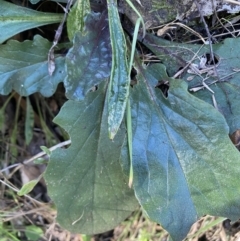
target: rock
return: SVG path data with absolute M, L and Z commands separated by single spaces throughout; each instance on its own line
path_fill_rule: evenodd
M 131 0 L 133 4 L 142 16 L 145 22 L 147 28 L 151 27 L 155 27 L 162 24 L 175 20 L 179 20 L 181 21 L 185 19 L 190 20 L 195 18 L 199 16 L 199 12 L 194 0 L 135 0 Z M 225 11 L 229 13 L 236 13 L 240 11 L 240 6 L 232 3 L 227 2 L 227 0 L 196 0 L 202 12 L 203 16 L 208 16 L 213 14 L 214 12 Z M 120 11 L 124 13 L 134 24 L 138 17 L 136 13 L 132 9 L 125 0 L 119 0 L 119 7 Z M 240 4 L 240 0 L 235 0 L 238 1 Z

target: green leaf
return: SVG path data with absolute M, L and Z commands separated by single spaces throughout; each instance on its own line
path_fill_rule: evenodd
M 170 234 L 174 240 L 181 240 L 185 237 L 193 223 L 201 216 L 207 214 L 227 217 L 236 221 L 240 215 L 240 183 L 239 179 L 240 167 L 240 155 L 229 139 L 228 134 L 229 128 L 223 116 L 209 104 L 191 95 L 187 90 L 187 85 L 184 81 L 168 78 L 170 85 L 167 99 L 159 88 L 155 88 L 159 80 L 166 79 L 167 74 L 164 66 L 159 64 L 153 65 L 144 70 L 139 63 L 138 68 L 138 83 L 131 92 L 133 135 L 133 183 L 136 196 L 149 217 L 163 226 Z
M 65 228 L 72 232 L 88 234 L 93 234 L 103 232 L 113 228 L 127 217 L 137 206 L 137 202 L 132 189 L 128 189 L 126 177 L 123 175 L 119 161 L 122 146 L 125 136 L 125 129 L 121 128 L 118 133 L 114 142 L 108 139 L 107 118 L 106 83 L 102 83 L 96 91 L 88 94 L 84 100 L 79 102 L 75 101 L 67 101 L 54 121 L 60 125 L 69 133 L 72 143 L 68 150 L 58 149 L 52 152 L 45 176 L 49 193 L 57 207 L 58 213 L 58 222 Z
M 57 23 L 61 21 L 63 17 L 63 14 L 49 13 L 40 12 L 16 5 L 2 0 L 0 0 L 0 6 L 1 4 L 0 13 L 0 30 L 1 28 L 0 37 L 0 43 L 2 43 L 11 37 L 21 32 L 29 29 L 34 28 L 48 24 Z
M 89 0 L 77 0 L 73 7 L 72 7 L 67 19 L 67 30 L 69 39 L 72 41 L 75 34 L 75 33 L 79 31 L 84 34 L 84 29 L 86 16 L 90 13 L 91 9 Z
M 179 69 L 183 68 L 187 65 L 187 61 L 190 61 L 194 54 L 195 54 L 194 50 L 199 51 L 202 47 L 206 50 L 208 47 L 201 45 L 197 45 L 183 44 L 175 42 L 165 40 L 161 38 L 157 37 L 152 34 L 147 33 L 143 41 L 143 44 L 153 52 L 160 60 L 166 67 L 169 75 L 172 76 L 177 73 Z M 193 50 L 191 47 L 195 48 Z
M 40 146 L 40 147 L 42 150 L 43 151 L 48 155 L 50 156 L 51 154 L 51 150 L 49 149 L 45 146 Z
M 22 186 L 22 187 L 18 192 L 17 194 L 20 196 L 26 195 L 26 194 L 30 193 L 39 181 L 39 179 L 35 179 L 37 180 L 32 180 Z
M 27 226 L 26 226 L 25 230 L 25 234 L 28 240 L 33 241 L 37 241 L 41 239 L 44 235 L 44 234 L 43 230 L 39 227 L 34 225 L 29 225 Z
M 42 0 L 29 0 L 32 4 L 36 4 Z
M 127 49 L 126 42 L 124 34 L 119 17 L 117 5 L 117 0 L 107 0 L 108 4 L 108 8 L 109 24 L 111 41 L 112 49 L 112 65 L 110 81 L 109 88 L 109 113 L 108 118 L 109 132 L 109 136 L 112 140 L 116 134 L 123 119 L 129 94 L 130 79 L 128 67 L 127 56 Z
M 27 100 L 26 103 L 26 110 L 25 127 L 25 140 L 27 145 L 31 142 L 33 135 L 34 119 L 34 113 L 31 103 L 29 99 L 29 97 L 27 97 L 26 100 Z
M 107 18 L 106 12 L 101 15 L 96 13 L 89 15 L 86 21 L 86 28 L 89 32 L 87 34 L 83 34 L 79 32 L 75 35 L 73 42 L 73 47 L 69 51 L 66 57 L 66 66 L 68 75 L 64 81 L 64 83 L 66 90 L 66 95 L 69 99 L 78 100 L 82 100 L 88 92 L 92 90 L 92 88 L 108 78 L 110 76 L 111 56 L 110 39 Z
M 214 93 L 214 98 L 215 98 L 218 110 L 223 114 L 230 128 L 230 133 L 232 133 L 238 129 L 240 129 L 240 94 L 239 96 L 240 88 L 239 80 L 240 76 L 239 64 L 240 52 L 235 50 L 240 48 L 239 38 L 233 39 L 226 39 L 221 43 L 213 45 L 213 51 L 216 58 L 217 64 L 216 69 L 220 82 L 215 74 L 215 70 L 212 65 L 206 65 L 206 68 L 201 68 L 202 71 L 206 69 L 205 74 L 201 74 L 201 72 L 194 74 L 193 73 L 189 74 L 190 65 L 181 76 L 188 84 L 190 90 L 197 87 L 204 87 L 202 83 L 205 78 L 205 84 L 209 86 Z M 208 45 L 186 44 L 176 43 L 167 41 L 147 33 L 144 43 L 155 55 L 157 55 L 166 66 L 169 74 L 172 75 L 176 74 L 178 70 L 184 68 L 189 62 L 195 64 L 195 68 L 199 68 L 201 57 L 207 54 L 209 60 L 210 54 L 210 50 Z M 213 105 L 214 105 L 212 93 L 207 88 L 203 88 L 200 90 L 193 94 L 203 100 Z M 190 81 L 187 81 L 189 77 L 194 78 Z M 209 71 L 206 70 L 210 67 Z
M 218 110 L 224 115 L 230 128 L 230 132 L 231 134 L 240 128 L 240 88 L 240 73 L 239 64 L 240 52 L 235 50 L 240 48 L 239 37 L 238 39 L 230 38 L 232 39 L 227 39 L 222 43 L 217 44 L 213 45 L 213 50 L 215 55 L 219 58 L 219 62 L 216 68 L 220 81 L 214 76 L 207 76 L 209 77 L 205 82 L 211 89 L 214 93 Z M 194 93 L 194 95 L 203 100 L 213 105 L 212 94 L 210 91 L 205 88 L 201 90 Z M 196 76 L 189 84 L 189 89 L 193 88 L 197 86 L 203 86 L 200 77 Z M 186 74 L 184 77 L 186 80 L 190 74 Z M 209 51 L 202 52 L 202 54 L 209 53 Z M 215 82 L 215 84 L 211 84 Z M 202 76 L 205 77 L 205 75 Z
M 0 94 L 5 95 L 9 94 L 13 90 L 17 91 L 20 95 L 25 96 L 29 95 L 33 93 L 38 92 L 45 96 L 51 96 L 55 91 L 57 86 L 64 78 L 66 76 L 64 66 L 64 58 L 60 56 L 56 56 L 56 70 L 52 76 L 49 76 L 48 71 L 48 67 L 47 58 L 48 52 L 51 46 L 51 43 L 39 36 L 35 36 L 33 41 L 27 40 L 21 43 L 17 41 L 13 40 L 8 41 L 6 45 L 0 45 Z
M 91 235 L 83 235 L 85 234 L 81 235 L 82 240 L 85 241 L 91 241 L 92 239 Z
M 48 164 L 48 160 L 47 160 L 43 158 L 38 158 L 34 160 L 33 163 L 38 165 L 43 164 Z

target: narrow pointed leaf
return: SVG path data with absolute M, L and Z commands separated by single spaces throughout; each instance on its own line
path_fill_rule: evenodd
M 17 194 L 20 196 L 26 195 L 26 194 L 30 193 L 37 184 L 39 181 L 39 179 L 35 179 L 37 180 L 32 180 L 22 186 L 22 187 L 18 192 Z
M 42 150 L 43 151 L 48 155 L 50 156 L 51 154 L 51 150 L 50 150 L 45 146 L 40 146 L 40 147 Z
M 111 52 L 110 41 L 107 17 L 106 12 L 101 15 L 96 13 L 89 15 L 86 21 L 86 29 L 88 30 L 87 34 L 83 34 L 79 32 L 75 35 L 73 42 L 73 47 L 69 51 L 66 57 L 66 67 L 68 75 L 64 81 L 64 83 L 66 90 L 66 95 L 69 99 L 76 100 L 80 100 L 84 99 L 85 95 L 96 85 L 105 80 L 110 76 L 111 62 Z
M 29 144 L 31 141 L 33 136 L 34 130 L 33 131 L 34 125 L 34 111 L 32 107 L 31 103 L 29 99 L 29 97 L 27 97 L 26 100 L 26 110 L 25 127 L 24 133 L 26 144 L 26 145 L 30 145 Z
M 90 4 L 89 0 L 77 0 L 73 7 L 72 7 L 67 19 L 67 28 L 68 36 L 70 40 L 73 40 L 74 35 L 79 31 L 82 33 L 84 33 L 85 20 L 87 16 L 90 12 L 91 11 Z
M 0 30 L 1 28 L 0 35 L 0 43 L 2 43 L 11 37 L 21 32 L 29 29 L 34 28 L 48 24 L 57 23 L 61 21 L 63 16 L 62 14 L 50 13 L 39 12 L 7 2 L 2 0 L 0 0 Z
M 119 17 L 117 5 L 117 0 L 108 0 L 108 8 L 109 24 L 111 40 L 112 50 L 112 67 L 109 88 L 109 114 L 108 118 L 109 132 L 110 139 L 113 139 L 117 132 L 122 121 L 125 111 L 127 101 L 129 94 L 130 78 L 128 74 L 127 49 L 126 42 L 124 34 Z
M 240 183 L 239 179 L 240 167 L 240 154 L 232 144 L 228 136 L 229 128 L 223 116 L 209 104 L 191 95 L 187 90 L 187 85 L 184 81 L 167 78 L 165 67 L 161 65 L 152 65 L 146 70 L 139 65 L 138 83 L 133 89 L 131 95 L 133 126 L 133 152 L 134 190 L 140 203 L 150 218 L 155 221 L 161 223 L 170 234 L 174 240 L 181 240 L 185 237 L 193 223 L 201 216 L 207 214 L 227 217 L 236 221 L 240 216 Z M 160 79 L 166 79 L 170 81 L 170 87 L 167 98 L 162 94 L 161 90 L 155 87 Z
M 49 76 L 48 72 L 47 59 L 48 52 L 51 46 L 51 43 L 39 36 L 35 36 L 33 41 L 27 40 L 21 43 L 17 41 L 13 40 L 8 41 L 6 45 L 0 45 L 0 94 L 5 95 L 9 94 L 13 90 L 17 91 L 20 95 L 25 96 L 29 95 L 36 92 L 40 92 L 44 96 L 51 96 L 55 91 L 58 83 L 62 82 L 65 76 L 64 63 L 64 58 L 60 56 L 56 56 L 56 70 L 52 76 Z
M 106 83 L 102 83 L 96 91 L 88 94 L 84 100 L 79 102 L 75 101 L 69 101 L 65 103 L 55 121 L 64 128 L 69 133 L 72 143 L 68 150 L 60 149 L 52 152 L 45 176 L 47 183 L 49 194 L 57 206 L 58 214 L 58 222 L 65 228 L 72 232 L 78 233 L 91 234 L 100 233 L 115 227 L 120 222 L 124 220 L 137 206 L 137 202 L 132 189 L 128 189 L 126 177 L 122 172 L 119 160 L 122 146 L 125 136 L 125 130 L 121 128 L 114 142 L 108 139 L 107 117 Z

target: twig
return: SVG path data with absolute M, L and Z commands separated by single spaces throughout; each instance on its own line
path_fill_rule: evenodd
M 210 50 L 211 61 L 213 62 L 214 70 L 217 77 L 218 81 L 220 81 L 220 79 L 218 75 L 218 73 L 216 69 L 216 65 L 214 57 L 212 45 L 211 41 L 212 37 L 209 30 L 208 26 L 203 15 L 199 5 L 196 0 L 194 0 L 195 4 L 197 7 L 198 11 L 200 15 L 201 20 L 204 24 L 205 28 L 208 38 Z
M 25 164 L 27 164 L 38 158 L 42 157 L 43 156 L 47 154 L 43 151 L 39 153 L 29 159 L 26 160 L 21 163 L 16 163 L 5 168 L 1 170 L 0 169 L 0 173 L 4 173 L 3 172 L 13 168 L 16 167 L 17 167 L 16 171 L 17 170 L 23 166 Z M 56 150 L 54 149 L 60 148 L 67 145 L 71 144 L 71 140 L 68 140 L 63 142 L 56 144 L 58 145 L 53 146 L 50 148 L 48 149 L 51 151 Z
M 159 33 L 162 29 L 167 28 L 165 29 L 169 28 L 173 28 L 176 25 L 181 27 L 195 35 L 199 37 L 204 44 L 206 44 L 206 42 L 202 36 L 197 32 L 191 28 L 184 24 L 180 23 L 173 23 L 175 22 L 164 25 L 164 27 L 160 29 L 158 29 L 157 34 L 158 36 L 162 36 Z
M 71 140 L 69 140 L 59 143 L 56 145 L 48 149 L 51 151 L 55 150 L 55 149 L 63 147 L 67 145 L 71 144 Z M 38 158 L 42 157 L 43 156 L 47 154 L 43 151 L 41 152 L 29 159 L 24 161 L 23 164 L 27 164 Z
M 228 81 L 226 80 L 232 77 L 232 75 L 236 74 L 240 72 L 240 69 L 233 69 L 234 72 L 233 72 L 222 77 L 220 80 L 220 83 Z M 200 90 L 205 88 L 204 85 L 200 85 L 202 86 L 197 86 L 190 89 L 188 90 L 191 91 L 196 92 Z M 208 86 L 212 85 L 219 82 L 218 80 L 216 80 L 208 84 Z M 206 80 L 205 78 L 204 82 Z
M 190 66 L 191 69 L 192 67 L 191 66 L 193 61 L 194 61 L 201 49 L 202 49 L 203 45 L 202 45 L 199 50 L 195 53 L 193 57 L 184 67 L 185 68 L 183 68 L 176 73 L 173 77 L 173 78 L 177 78 L 179 76 Z
M 16 188 L 7 183 L 0 179 L 0 182 L 7 186 L 11 189 L 16 192 L 19 192 L 19 189 Z M 39 205 L 43 205 L 44 203 L 38 201 L 26 194 L 24 196 L 30 199 L 30 200 L 35 202 L 39 204 Z
M 50 49 L 48 55 L 48 72 L 51 77 L 55 69 L 55 64 L 54 49 L 56 45 L 57 45 L 59 40 L 62 33 L 64 23 L 67 17 L 67 15 L 73 0 L 68 0 L 66 8 L 63 8 L 65 13 L 64 12 L 64 16 L 55 34 L 55 35 L 52 47 Z
M 232 0 L 223 0 L 226 2 L 232 3 L 233 4 L 240 5 L 240 2 L 239 2 Z

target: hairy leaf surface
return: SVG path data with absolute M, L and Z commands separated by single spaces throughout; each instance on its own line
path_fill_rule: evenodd
M 99 14 L 95 14 L 89 15 L 86 21 L 86 29 L 88 30 L 87 34 L 83 34 L 79 32 L 75 35 L 73 42 L 73 47 L 69 51 L 66 57 L 66 62 L 67 76 L 64 83 L 66 90 L 66 95 L 69 99 L 76 100 L 80 100 L 84 99 L 85 95 L 96 85 L 105 80 L 110 76 L 111 64 L 111 52 L 110 41 L 107 17 L 106 12 L 101 15 Z
M 230 133 L 232 133 L 238 129 L 240 129 L 240 107 L 239 109 L 240 101 L 240 81 L 239 83 L 240 73 L 239 64 L 240 52 L 235 50 L 240 48 L 239 38 L 226 39 L 223 43 L 215 44 L 213 46 L 213 54 L 215 55 L 216 67 L 215 69 L 212 63 L 204 65 L 200 62 L 204 59 L 202 58 L 207 56 L 207 61 L 210 60 L 210 51 L 209 46 L 173 43 L 156 37 L 152 35 L 148 34 L 144 42 L 162 61 L 166 66 L 169 74 L 172 75 L 176 74 L 178 70 L 187 66 L 186 70 L 181 76 L 188 84 L 190 89 L 194 89 L 199 88 L 199 91 L 192 93 L 201 99 L 213 105 L 214 105 L 212 93 L 203 84 L 203 78 L 205 84 L 214 92 L 214 96 L 218 110 L 223 114 L 230 128 Z M 195 65 L 188 65 L 189 61 Z M 187 73 L 186 71 L 191 71 L 191 74 Z M 197 71 L 194 73 L 194 68 Z M 190 77 L 191 81 L 188 80 Z
M 40 92 L 44 96 L 50 96 L 54 93 L 59 82 L 63 81 L 64 77 L 66 76 L 64 68 L 64 58 L 60 56 L 56 56 L 56 70 L 52 76 L 49 76 L 47 62 L 47 58 L 48 52 L 51 46 L 51 43 L 39 36 L 35 36 L 33 41 L 27 40 L 21 43 L 17 41 L 13 40 L 8 41 L 6 45 L 0 45 L 0 94 L 5 95 L 9 94 L 13 90 L 17 91 L 20 95 L 25 96 L 29 95 L 36 92 Z
M 36 11 L 10 3 L 2 0 L 0 0 L 0 30 L 1 28 L 0 35 L 0 43 L 2 43 L 11 37 L 25 30 L 29 29 L 34 28 L 48 24 L 57 23 L 61 21 L 64 14 L 48 13 L 40 12 Z
M 239 219 L 240 213 L 240 183 L 239 179 L 240 165 L 240 154 L 232 144 L 228 136 L 228 127 L 222 115 L 210 105 L 188 93 L 185 81 L 168 78 L 170 85 L 167 99 L 162 93 L 160 89 L 155 88 L 159 80 L 166 79 L 166 71 L 163 65 L 152 65 L 147 70 L 138 65 L 138 83 L 131 92 L 133 135 L 133 183 L 136 196 L 146 212 L 151 219 L 162 224 L 164 228 L 168 231 L 174 240 L 181 240 L 185 237 L 193 223 L 201 216 L 207 214 L 227 217 L 233 220 Z
M 83 101 L 67 101 L 54 121 L 64 128 L 69 134 L 71 138 L 72 144 L 67 150 L 59 149 L 52 152 L 45 176 L 50 195 L 57 207 L 58 213 L 58 222 L 64 227 L 72 232 L 91 234 L 100 233 L 115 227 L 120 222 L 124 220 L 137 206 L 137 202 L 132 189 L 128 188 L 126 181 L 119 162 L 122 144 L 125 136 L 125 129 L 121 128 L 118 133 L 114 142 L 108 139 L 107 117 L 106 84 L 102 83 L 96 92 L 89 93 Z

